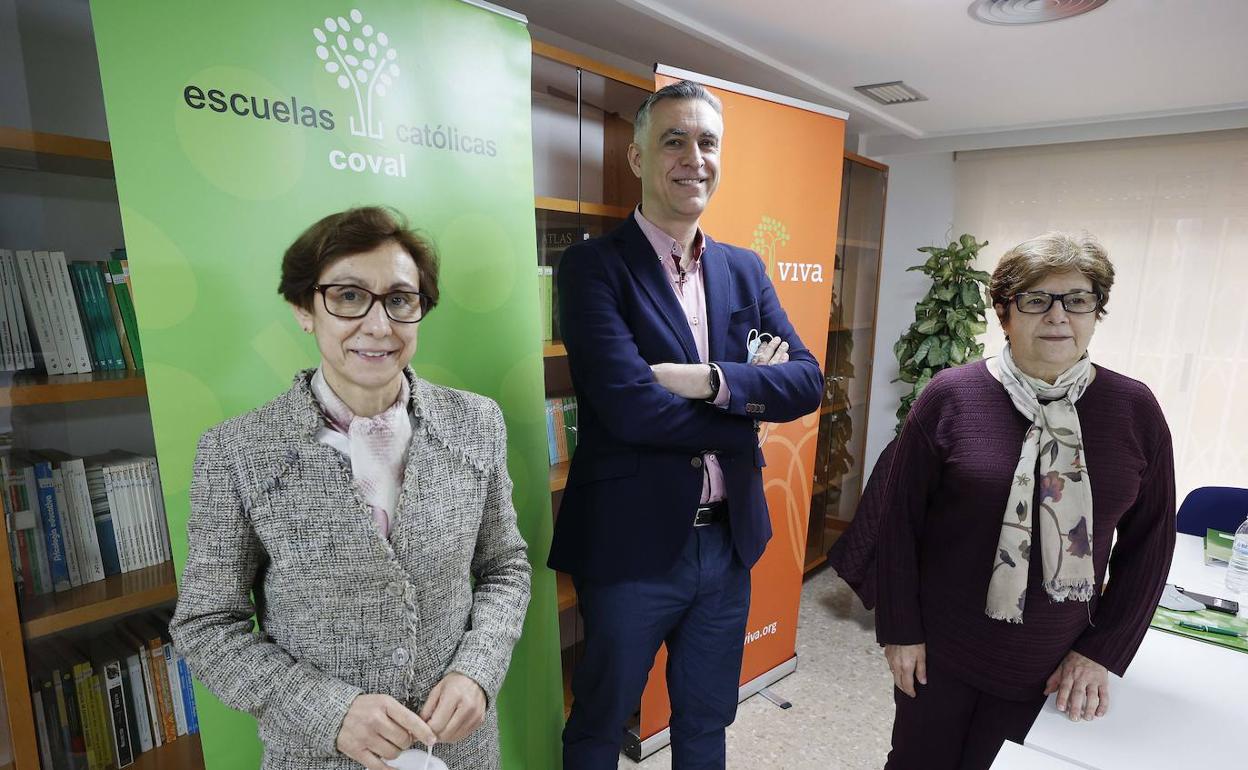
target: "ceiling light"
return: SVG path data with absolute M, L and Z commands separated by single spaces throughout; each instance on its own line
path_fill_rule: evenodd
M 985 23 L 997 25 L 1013 25 L 1038 23 L 1054 21 L 1080 15 L 1104 5 L 1109 0 L 975 0 L 967 10 L 972 18 Z
M 927 98 L 901 81 L 893 81 L 868 85 L 856 86 L 855 90 L 868 96 L 877 102 L 884 105 L 893 105 L 927 100 Z

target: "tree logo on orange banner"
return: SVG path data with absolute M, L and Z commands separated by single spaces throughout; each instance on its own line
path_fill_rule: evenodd
M 766 272 L 769 278 L 776 281 L 776 258 L 779 247 L 787 244 L 790 238 L 787 228 L 783 222 L 769 216 L 764 215 L 754 230 L 751 248 L 758 253 L 766 265 Z

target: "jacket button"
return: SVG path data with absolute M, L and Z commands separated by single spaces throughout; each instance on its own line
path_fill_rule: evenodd
M 404 595 L 404 586 L 397 581 L 388 583 L 386 589 L 391 596 L 400 597 Z
M 405 666 L 409 660 L 409 653 L 405 648 L 401 647 L 396 648 L 392 656 L 393 663 L 397 666 Z
M 703 464 L 703 461 L 701 457 L 693 457 L 690 463 L 693 468 L 701 468 Z

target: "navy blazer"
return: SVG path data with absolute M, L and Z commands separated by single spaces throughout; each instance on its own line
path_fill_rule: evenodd
M 706 238 L 702 266 L 707 304 L 710 361 L 719 365 L 732 394 L 726 409 L 673 395 L 657 383 L 649 367 L 660 362 L 699 363 L 698 355 L 688 322 L 652 246 L 631 214 L 623 225 L 604 236 L 568 247 L 557 271 L 560 324 L 578 404 L 578 439 L 557 519 L 548 566 L 587 579 L 618 580 L 660 575 L 670 569 L 690 534 L 703 483 L 702 452 L 715 451 L 723 471 L 734 547 L 745 566 L 754 565 L 772 535 L 762 482 L 763 455 L 758 446 L 754 421 L 786 422 L 818 409 L 824 387 L 819 365 L 791 326 L 757 253 Z M 789 343 L 789 362 L 772 366 L 748 366 L 747 337 L 752 329 L 777 335 Z

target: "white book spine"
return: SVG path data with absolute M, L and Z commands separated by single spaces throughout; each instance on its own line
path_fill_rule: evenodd
M 135 527 L 143 566 L 151 566 L 157 563 L 153 548 L 154 541 L 150 534 L 150 518 L 142 480 L 143 462 L 137 461 L 127 466 L 126 471 L 129 490 L 135 514 Z
M 84 582 L 82 576 L 81 561 L 78 548 L 79 536 L 76 519 L 69 510 L 62 472 L 58 469 L 52 469 L 52 475 L 54 496 L 60 519 L 67 568 L 72 588 L 79 586 Z
M 158 461 L 153 456 L 146 459 L 148 465 L 157 529 L 157 535 L 160 548 L 161 562 L 171 560 L 171 548 L 166 511 L 163 500 L 163 488 L 160 481 L 160 475 Z
M 32 706 L 36 722 L 39 749 L 44 768 L 54 768 L 43 701 L 43 694 L 41 690 L 35 690 L 32 694 Z
M 52 274 L 57 287 L 74 357 L 74 362 L 79 373 L 90 373 L 93 368 L 82 321 L 75 298 L 64 252 L 50 252 Z
M 42 354 L 44 366 L 48 374 L 57 375 L 65 373 L 56 345 L 47 308 L 38 279 L 33 253 L 29 251 L 16 251 L 16 258 L 22 296 L 28 310 Z
M 146 752 L 153 748 L 150 719 L 147 710 L 147 701 L 144 695 L 144 681 L 139 655 L 131 655 L 126 660 L 127 670 L 129 677 L 135 712 L 135 720 L 138 731 L 138 738 L 141 751 Z
M 139 645 L 138 656 L 142 672 L 152 739 L 155 746 L 160 747 L 163 743 L 162 728 L 158 708 L 156 691 L 152 676 L 149 651 L 145 646 Z
M 127 519 L 121 499 L 121 489 L 116 477 L 115 469 L 111 466 L 105 466 L 101 468 L 109 507 L 112 517 L 112 521 L 115 533 L 120 568 L 123 573 L 134 569 L 130 557 L 131 552 L 128 542 L 129 531 L 127 525 Z
M 171 695 L 174 707 L 176 727 L 178 736 L 187 735 L 187 725 L 184 701 L 183 702 L 181 677 L 177 667 L 176 656 L 171 643 L 165 643 L 163 648 Z
M 80 542 L 80 552 L 85 552 L 87 570 L 84 576 L 85 583 L 103 580 L 105 576 L 89 487 L 84 462 L 80 457 L 62 463 L 62 467 L 66 474 L 67 494 L 73 497 L 80 529 L 85 534 Z
M 73 354 L 68 332 L 67 321 L 62 310 L 56 283 L 53 278 L 51 257 L 47 251 L 35 251 L 34 256 L 38 280 L 50 318 L 50 327 L 54 337 L 54 344 L 61 361 L 63 373 L 74 373 L 78 371 Z
M 156 534 L 156 523 L 153 503 L 150 492 L 151 486 L 149 476 L 150 470 L 146 462 L 146 458 L 141 458 L 135 465 L 136 485 L 135 490 L 141 503 L 143 530 L 149 564 L 155 565 L 161 563 L 162 559 Z
M 0 369 L 7 371 L 13 371 L 17 369 L 17 357 L 16 353 L 18 345 L 15 317 L 12 311 L 12 298 L 10 294 L 4 272 L 0 269 Z M 12 253 L 7 250 L 0 250 L 0 259 L 6 259 Z
M 35 366 L 29 332 L 26 322 L 26 315 L 17 273 L 16 263 L 11 251 L 0 253 L 0 274 L 3 278 L 5 289 L 9 296 L 10 302 L 9 310 L 13 318 L 12 328 L 16 331 L 15 345 L 18 369 L 29 369 Z

